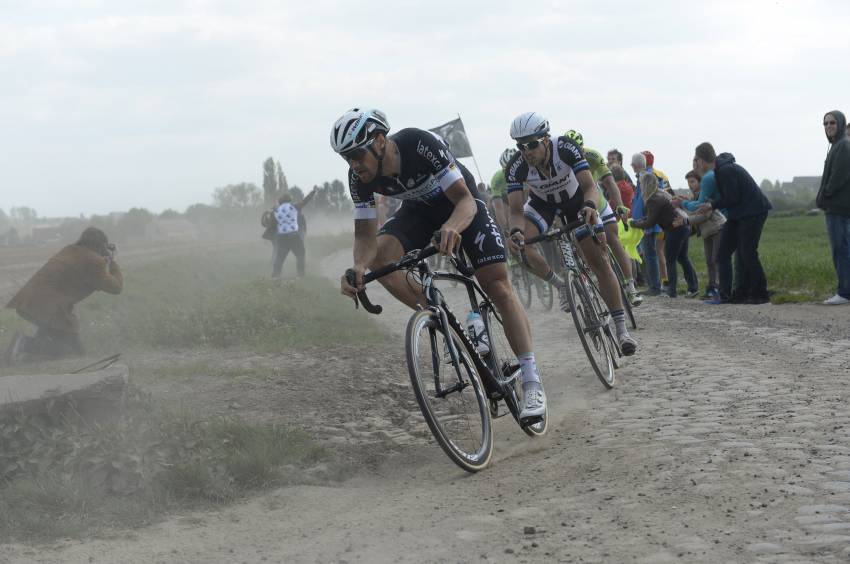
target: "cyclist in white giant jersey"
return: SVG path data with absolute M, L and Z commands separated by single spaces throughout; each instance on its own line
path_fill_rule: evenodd
M 545 415 L 546 399 L 536 366 L 528 319 L 511 286 L 507 273 L 503 240 L 483 201 L 478 198 L 474 178 L 453 156 L 441 139 L 426 130 L 406 128 L 390 136 L 387 117 L 380 110 L 355 108 L 345 113 L 332 127 L 331 146 L 348 163 L 350 192 L 355 205 L 354 266 L 356 285 L 351 287 L 345 276 L 341 276 L 341 292 L 350 296 L 363 289 L 362 277 L 367 268 L 375 269 L 400 259 L 406 251 L 427 247 L 436 231 L 440 231 L 440 252 L 445 255 L 462 248 L 471 260 L 477 279 L 502 316 L 506 335 L 522 369 L 523 402 L 520 419 L 529 420 Z M 401 271 L 378 279 L 396 298 L 412 308 L 425 302 L 421 286 L 411 284 Z M 374 193 L 402 199 L 402 205 L 378 232 Z
M 512 252 L 517 253 L 525 237 L 531 238 L 548 229 L 556 217 L 562 217 L 568 222 L 576 221 L 583 213 L 588 227 L 598 231 L 602 246 L 596 246 L 589 237 L 579 243 L 585 258 L 599 281 L 599 288 L 615 322 L 618 342 L 625 355 L 635 354 L 637 344 L 627 331 L 619 284 L 611 268 L 601 220 L 597 211 L 597 189 L 581 148 L 568 137 L 551 138 L 549 134 L 549 122 L 537 112 L 529 112 L 517 116 L 512 123 L 510 135 L 516 141 L 519 152 L 508 164 L 507 183 L 511 228 L 509 243 Z M 552 270 L 541 255 L 528 246 L 525 251 L 532 272 L 559 287 L 563 308 L 565 284 Z M 530 188 L 530 194 L 527 203 L 522 195 L 523 182 Z

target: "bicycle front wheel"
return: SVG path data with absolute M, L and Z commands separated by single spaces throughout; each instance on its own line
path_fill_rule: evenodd
M 443 327 L 439 316 L 429 309 L 415 312 L 408 323 L 406 335 L 406 356 L 413 389 L 422 413 L 435 439 L 451 460 L 468 472 L 479 472 L 488 465 L 492 454 L 493 438 L 488 401 L 475 366 L 462 340 L 452 328 Z M 452 360 L 446 334 L 451 338 L 458 356 L 457 364 Z
M 491 304 L 485 303 L 480 307 L 482 317 L 490 340 L 490 350 L 486 358 L 488 366 L 492 372 L 506 384 L 506 393 L 505 402 L 522 429 L 526 434 L 532 437 L 542 436 L 547 431 L 548 413 L 546 413 L 541 421 L 532 425 L 522 425 L 519 419 L 520 407 L 522 400 L 522 392 L 520 370 L 519 364 L 515 360 L 504 330 L 502 321 Z
M 583 280 L 582 276 L 570 270 L 567 274 L 567 293 L 571 308 L 571 314 L 583 347 L 594 371 L 601 382 L 608 389 L 612 388 L 615 382 L 615 372 L 612 356 L 602 323 L 594 306 L 594 300 L 602 301 L 593 284 Z

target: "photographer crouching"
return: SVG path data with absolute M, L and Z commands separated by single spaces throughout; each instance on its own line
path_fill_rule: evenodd
M 123 278 L 116 260 L 116 249 L 114 244 L 110 244 L 104 231 L 90 226 L 84 230 L 76 243 L 65 247 L 38 270 L 6 306 L 38 328 L 32 338 L 17 331 L 6 351 L 6 364 L 11 365 L 27 360 L 42 358 L 56 358 L 85 354 L 79 335 L 79 321 L 73 310 L 75 304 L 83 300 L 97 290 L 119 295 L 123 287 Z

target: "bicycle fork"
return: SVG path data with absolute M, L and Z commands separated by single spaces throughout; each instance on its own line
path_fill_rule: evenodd
M 498 400 L 503 398 L 502 384 L 495 378 L 492 372 L 472 345 L 453 313 L 441 307 L 431 306 L 430 309 L 434 318 L 431 330 L 432 355 L 434 355 L 434 366 L 439 366 L 438 349 L 436 331 L 443 333 L 452 364 L 458 372 L 458 382 L 450 387 L 445 389 L 440 385 L 438 368 L 434 374 L 436 395 L 441 398 L 453 392 L 462 390 L 471 383 L 464 380 L 459 371 L 462 361 L 453 339 L 447 337 L 448 332 L 445 328 L 453 328 L 456 334 L 459 335 L 477 370 L 489 399 Z

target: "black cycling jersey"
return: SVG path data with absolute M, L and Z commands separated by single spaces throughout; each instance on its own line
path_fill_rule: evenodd
M 474 177 L 461 164 L 457 162 L 445 144 L 431 132 L 414 128 L 405 128 L 388 137 L 397 145 L 400 157 L 400 171 L 398 177 L 381 176 L 368 183 L 362 183 L 350 168 L 349 173 L 349 188 L 354 207 L 354 219 L 372 219 L 377 217 L 374 193 L 413 202 L 426 208 L 439 208 L 450 211 L 455 207 L 443 192 L 462 177 L 473 197 L 479 199 Z
M 579 184 L 576 177 L 577 173 L 590 168 L 580 147 L 567 137 L 551 138 L 552 151 L 550 160 L 546 165 L 549 178 L 542 177 L 538 169 L 530 166 L 523 157 L 521 152 L 517 152 L 507 165 L 507 192 L 509 193 L 523 189 L 523 183 L 528 185 L 532 195 L 550 203 L 567 203 L 579 190 Z

